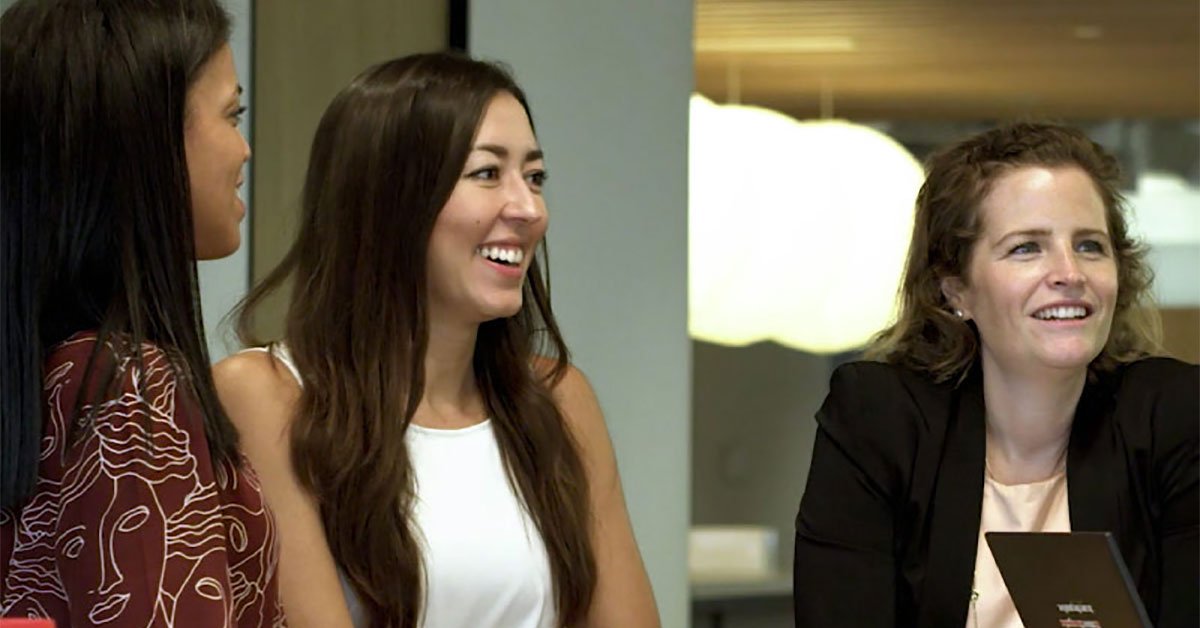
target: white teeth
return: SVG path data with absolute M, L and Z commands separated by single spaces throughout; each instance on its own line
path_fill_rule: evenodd
M 1076 306 L 1059 307 L 1047 308 L 1039 311 L 1034 314 L 1035 317 L 1042 320 L 1051 320 L 1074 319 L 1083 318 L 1087 316 L 1087 312 L 1084 307 Z
M 479 247 L 476 252 L 489 260 L 501 262 L 512 265 L 520 264 L 523 260 L 524 256 L 523 250 L 519 248 L 511 248 L 495 246 L 489 247 Z

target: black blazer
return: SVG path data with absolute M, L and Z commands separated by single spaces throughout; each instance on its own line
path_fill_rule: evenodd
M 838 367 L 832 377 L 830 392 L 816 417 L 819 424 L 808 482 L 797 517 L 794 577 L 795 618 L 797 627 L 963 627 L 966 621 L 978 539 L 985 466 L 985 418 L 980 370 L 978 365 L 961 385 L 937 384 L 913 371 L 882 363 L 856 362 Z M 1071 428 L 1067 460 L 1068 498 L 1072 531 L 1111 531 L 1156 628 L 1198 626 L 1200 535 L 1200 368 L 1164 357 L 1132 363 L 1085 386 Z

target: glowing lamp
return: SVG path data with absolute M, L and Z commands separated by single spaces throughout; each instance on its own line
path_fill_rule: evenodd
M 838 120 L 799 121 L 768 109 L 736 105 L 718 105 L 696 94 L 690 103 L 689 172 L 689 333 L 696 339 L 735 347 L 769 339 L 806 352 L 833 353 L 860 347 L 891 319 L 912 226 L 914 200 L 924 176 L 921 166 L 905 148 L 884 134 L 869 127 Z

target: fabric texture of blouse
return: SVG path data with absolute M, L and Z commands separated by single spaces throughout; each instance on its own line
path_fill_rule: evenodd
M 4 567 L 0 614 L 6 617 L 48 617 L 60 628 L 75 626 L 241 626 L 284 626 L 285 620 L 278 596 L 275 522 L 264 503 L 257 478 L 245 458 L 240 468 L 228 463 L 212 464 L 198 406 L 161 349 L 146 343 L 141 348 L 144 371 L 133 356 L 118 358 L 119 395 L 99 401 L 93 421 L 71 438 L 81 379 L 97 339 L 94 333 L 80 333 L 53 348 L 45 363 L 42 448 L 35 491 L 18 511 L 0 510 L 0 564 Z M 97 355 L 97 365 L 113 362 L 112 343 Z M 79 416 L 86 416 L 93 406 L 85 403 Z
M 413 519 L 420 536 L 425 583 L 421 625 L 432 628 L 553 628 L 556 616 L 549 560 L 540 533 L 511 484 L 501 458 L 491 419 L 462 429 L 436 429 L 410 424 L 404 436 L 417 485 Z M 343 579 L 343 589 L 356 627 L 368 626 L 357 597 Z M 285 346 L 278 344 L 271 351 L 302 385 L 300 374 Z
M 985 474 L 982 502 L 980 527 L 971 604 L 968 610 L 966 628 L 1024 628 L 1007 588 L 984 536 L 984 532 L 1070 532 L 1070 520 L 1065 467 L 1046 480 L 1022 484 L 1006 485 L 999 482 L 989 472 Z

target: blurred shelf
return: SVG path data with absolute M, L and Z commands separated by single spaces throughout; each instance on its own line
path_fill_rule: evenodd
M 700 602 L 790 597 L 792 593 L 792 574 L 777 572 L 751 576 L 735 575 L 690 577 L 691 598 L 693 602 Z

